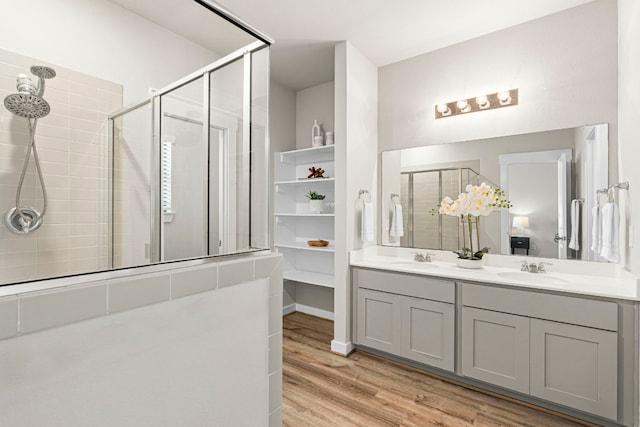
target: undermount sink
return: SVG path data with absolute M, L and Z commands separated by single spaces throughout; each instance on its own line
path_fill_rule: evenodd
M 425 268 L 423 269 L 437 268 L 438 266 L 433 264 L 429 262 L 405 261 L 397 261 L 390 264 L 393 266 L 401 267 L 414 268 Z
M 502 272 L 498 274 L 499 276 L 509 280 L 512 280 L 529 284 L 538 284 L 542 285 L 546 284 L 551 285 L 556 285 L 565 284 L 569 282 L 567 280 L 543 273 L 511 272 Z

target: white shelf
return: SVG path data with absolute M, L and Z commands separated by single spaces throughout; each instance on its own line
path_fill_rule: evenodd
M 329 274 L 297 270 L 291 270 L 283 272 L 283 277 L 285 280 L 289 280 L 306 283 L 319 286 L 334 288 L 334 276 Z
M 322 252 L 326 252 L 330 253 L 334 252 L 334 246 L 331 244 L 327 245 L 329 246 L 323 247 L 310 246 L 305 242 L 292 242 L 288 243 L 275 243 L 274 246 L 280 248 L 285 248 L 299 250 L 313 251 Z
M 289 151 L 280 153 L 280 158 L 282 163 L 296 164 L 312 162 L 330 161 L 334 160 L 334 145 L 320 147 L 296 150 Z
M 320 214 L 308 213 L 276 213 L 273 215 L 278 216 L 299 217 L 333 217 L 336 215 L 333 213 L 324 213 Z
M 335 180 L 335 178 L 312 178 L 308 179 L 291 180 L 283 181 L 278 181 L 273 184 L 278 185 L 290 185 L 301 184 L 318 183 L 322 182 L 325 183 L 333 183 Z
M 275 216 L 275 249 L 284 255 L 285 268 L 284 279 L 329 288 L 334 288 L 334 260 L 335 248 L 333 241 L 326 247 L 311 247 L 306 243 L 308 239 L 334 235 L 334 227 L 335 214 L 332 208 L 323 213 L 311 213 L 309 204 L 303 196 L 304 192 L 311 190 L 327 194 L 326 204 L 328 208 L 333 202 L 335 191 L 335 150 L 333 145 L 277 153 L 274 155 Z M 312 165 L 323 168 L 326 172 L 327 178 L 307 178 L 307 170 Z

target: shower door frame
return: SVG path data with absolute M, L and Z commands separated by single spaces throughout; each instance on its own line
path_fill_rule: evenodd
M 111 245 L 110 258 L 110 267 L 114 269 L 114 248 L 113 241 L 115 237 L 114 222 L 115 217 L 114 208 L 113 162 L 115 149 L 114 138 L 114 122 L 117 118 L 147 105 L 152 109 L 151 120 L 152 138 L 151 173 L 152 179 L 150 195 L 151 216 L 150 221 L 150 264 L 162 262 L 162 207 L 161 196 L 158 190 L 161 188 L 161 156 L 162 134 L 161 130 L 162 114 L 160 102 L 162 96 L 201 78 L 203 79 L 203 138 L 207 159 L 210 140 L 210 112 L 211 104 L 210 83 L 211 73 L 239 60 L 243 60 L 243 87 L 242 102 L 243 106 L 242 137 L 241 145 L 251 148 L 252 79 L 252 54 L 270 46 L 267 41 L 260 40 L 251 43 L 176 81 L 154 92 L 149 98 L 114 112 L 108 117 L 111 146 L 111 161 L 109 185 L 110 198 L 109 203 L 110 228 L 109 232 Z M 244 251 L 238 251 L 216 255 L 209 255 L 209 239 L 207 232 L 206 253 L 202 257 L 236 254 Z M 269 140 L 265 138 L 265 171 L 269 170 L 268 164 Z M 264 220 L 263 229 L 266 234 L 265 243 L 270 241 L 268 222 L 268 215 Z M 251 215 L 249 215 L 249 242 L 251 242 Z M 265 182 L 264 191 L 268 191 L 268 178 Z M 251 191 L 249 191 L 249 200 L 251 200 Z M 251 179 L 249 179 L 249 189 L 251 186 Z M 208 221 L 209 215 L 205 215 Z

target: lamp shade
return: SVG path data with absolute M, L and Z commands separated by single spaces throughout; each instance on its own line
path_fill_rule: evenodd
M 520 228 L 528 228 L 529 226 L 529 218 L 526 216 L 514 216 L 513 219 L 513 227 Z

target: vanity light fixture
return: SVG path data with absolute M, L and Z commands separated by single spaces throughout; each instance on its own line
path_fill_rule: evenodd
M 473 98 L 462 99 L 446 103 L 437 104 L 435 107 L 435 119 L 473 112 L 518 105 L 518 89 L 512 89 L 484 95 Z

